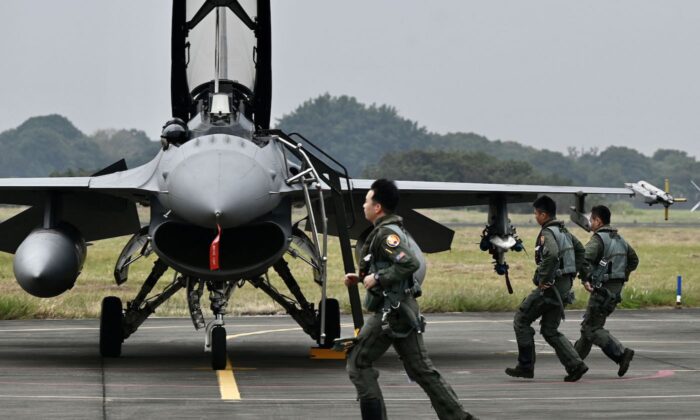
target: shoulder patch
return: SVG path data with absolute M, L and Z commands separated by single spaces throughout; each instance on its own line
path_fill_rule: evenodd
M 390 234 L 386 239 L 386 243 L 389 247 L 393 248 L 397 247 L 400 243 L 400 238 L 399 236 L 395 234 Z
M 541 235 L 539 239 L 539 241 L 540 245 L 544 245 L 545 241 L 545 239 L 544 235 Z

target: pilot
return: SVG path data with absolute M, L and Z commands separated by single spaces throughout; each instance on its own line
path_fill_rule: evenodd
M 533 378 L 535 361 L 534 330 L 530 325 L 541 316 L 540 332 L 549 345 L 553 347 L 557 356 L 566 369 L 568 375 L 563 379 L 568 382 L 578 381 L 589 369 L 579 356 L 571 343 L 558 329 L 561 321 L 564 317 L 565 304 L 573 302 L 572 285 L 574 276 L 583 267 L 585 250 L 579 240 L 566 230 L 564 223 L 556 219 L 556 204 L 549 196 L 542 196 L 533 203 L 535 218 L 542 228 L 536 239 L 535 258 L 537 265 L 533 281 L 537 287 L 522 302 L 514 317 L 514 327 L 518 348 L 518 365 L 514 368 L 506 368 L 505 373 L 511 377 Z
M 611 213 L 607 206 L 600 205 L 592 208 L 591 217 L 591 227 L 594 233 L 585 247 L 585 258 L 590 269 L 587 273 L 582 273 L 581 277 L 585 290 L 591 294 L 581 327 L 581 335 L 575 344 L 575 348 L 581 358 L 585 360 L 594 344 L 601 348 L 604 354 L 619 365 L 618 376 L 624 376 L 634 355 L 634 351 L 624 346 L 612 335 L 604 327 L 607 318 L 621 301 L 621 291 L 631 272 L 637 268 L 639 260 L 635 251 L 618 233 L 616 229 L 610 227 Z
M 367 292 L 364 304 L 367 310 L 373 313 L 361 329 L 354 346 L 348 352 L 347 369 L 350 379 L 356 387 L 363 419 L 387 419 L 386 409 L 377 379 L 380 373 L 373 368 L 373 364 L 392 344 L 398 354 L 410 379 L 418 383 L 428 395 L 439 419 L 471 419 L 476 418 L 464 410 L 451 386 L 444 380 L 429 358 L 423 340 L 424 321 L 415 298 L 419 294 L 413 275 L 419 268 L 420 264 L 409 243 L 407 234 L 402 225 L 402 218 L 394 214 L 399 198 L 399 192 L 394 182 L 384 179 L 374 181 L 367 194 L 363 207 L 365 218 L 375 226 L 362 247 L 359 273 L 349 273 L 345 275 L 345 284 L 349 286 L 362 282 Z

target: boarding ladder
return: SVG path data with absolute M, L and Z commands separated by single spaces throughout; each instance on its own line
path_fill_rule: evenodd
M 353 192 L 348 171 L 343 165 L 299 133 L 286 133 L 281 130 L 273 129 L 260 133 L 283 145 L 284 149 L 288 151 L 300 161 L 300 169 L 286 180 L 287 185 L 300 185 L 303 191 L 305 204 L 308 214 L 308 222 L 307 226 L 310 230 L 317 258 L 320 263 L 321 295 L 320 320 L 321 341 L 325 341 L 325 328 L 327 285 L 327 253 L 328 231 L 324 185 L 330 190 L 330 201 L 333 206 L 345 272 L 350 273 L 355 272 L 352 248 L 350 241 L 350 230 L 355 222 Z M 349 298 L 355 332 L 363 326 L 363 317 L 358 287 L 355 285 L 348 287 Z M 348 224 L 346 201 L 342 189 L 344 182 L 346 190 L 347 200 L 350 210 L 350 219 Z M 316 196 L 318 203 L 318 219 L 312 203 L 312 193 Z M 325 161 L 305 147 L 306 145 L 324 157 Z

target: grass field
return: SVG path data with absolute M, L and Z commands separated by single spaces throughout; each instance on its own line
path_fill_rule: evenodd
M 429 267 L 424 286 L 424 294 L 420 301 L 422 309 L 427 312 L 478 311 L 513 311 L 532 287 L 531 280 L 534 268 L 532 245 L 539 230 L 530 215 L 512 215 L 529 253 L 509 253 L 507 258 L 511 268 L 511 279 L 515 293 L 508 296 L 503 278 L 494 274 L 490 255 L 479 250 L 478 244 L 481 227 L 457 227 L 452 251 L 427 256 Z M 641 263 L 624 290 L 622 308 L 631 308 L 675 305 L 677 274 L 684 277 L 683 303 L 688 306 L 700 306 L 700 238 L 700 213 L 672 212 L 672 221 L 684 225 L 671 227 L 626 227 L 620 231 L 640 255 Z M 133 298 L 150 270 L 155 257 L 132 264 L 129 281 L 121 287 L 116 286 L 112 276 L 115 260 L 129 237 L 122 237 L 93 243 L 88 249 L 87 262 L 73 289 L 56 298 L 48 299 L 35 298 L 25 293 L 14 280 L 11 255 L 0 253 L 0 319 L 33 318 L 90 318 L 99 316 L 100 303 L 103 296 L 116 295 L 126 301 Z M 263 293 L 248 284 L 234 292 L 230 306 L 232 314 L 258 314 L 279 313 L 283 310 Z M 331 238 L 329 254 L 329 296 L 338 298 L 344 311 L 349 311 L 347 292 L 342 283 L 342 268 L 337 240 Z M 486 220 L 485 214 L 472 211 L 436 210 L 425 213 L 444 223 L 478 223 Z M 618 223 L 663 223 L 663 212 L 659 210 L 632 210 L 615 218 Z M 311 271 L 298 261 L 291 261 L 293 270 L 310 301 L 319 301 L 320 290 L 311 279 Z M 161 316 L 188 316 L 184 293 L 179 293 L 156 312 Z M 575 287 L 577 298 L 573 308 L 584 308 L 587 298 L 585 291 L 578 283 Z M 4 219 L 17 212 L 18 208 L 1 208 L 0 219 Z M 590 235 L 574 226 L 573 233 L 585 243 Z M 158 285 L 165 286 L 175 274 L 169 270 Z M 284 286 L 271 270 L 271 279 L 281 291 Z M 202 301 L 203 307 L 209 307 L 205 296 Z

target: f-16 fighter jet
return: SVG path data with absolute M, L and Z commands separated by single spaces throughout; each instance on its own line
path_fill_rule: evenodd
M 361 244 L 370 227 L 359 208 L 372 181 L 350 178 L 342 165 L 301 136 L 270 129 L 271 76 L 270 0 L 174 0 L 172 10 L 172 47 L 171 92 L 172 115 L 162 130 L 162 148 L 151 162 L 128 170 L 123 160 L 88 177 L 0 179 L 0 203 L 29 206 L 24 211 L 0 225 L 0 250 L 14 254 L 14 274 L 21 287 L 34 296 L 50 298 L 73 288 L 87 255 L 86 242 L 126 235 L 133 235 L 117 259 L 113 276 L 119 286 L 129 279 L 129 265 L 143 256 L 156 255 L 153 267 L 137 295 L 126 305 L 113 295 L 103 299 L 100 326 L 100 351 L 103 356 L 119 357 L 123 344 L 156 309 L 176 293 L 186 293 L 194 328 L 205 330 L 205 349 L 211 351 L 213 369 L 224 369 L 226 362 L 226 337 L 224 317 L 237 289 L 249 282 L 280 304 L 314 341 L 327 348 L 340 334 L 339 302 L 326 296 L 327 246 L 330 234 L 339 237 L 345 272 L 355 272 L 351 238 Z M 508 203 L 532 202 L 539 194 L 569 194 L 577 196 L 573 219 L 585 228 L 584 199 L 587 194 L 634 195 L 635 188 L 603 188 L 398 181 L 402 199 L 398 212 L 425 253 L 449 250 L 454 232 L 413 210 L 419 208 L 489 205 L 488 221 L 480 246 L 492 255 L 497 273 L 508 276 L 505 252 L 523 248 L 508 217 Z M 306 299 L 287 263 L 293 257 L 308 264 L 323 294 L 319 306 Z M 357 286 L 349 287 L 354 327 L 359 328 L 363 321 Z M 161 293 L 153 295 L 152 290 L 168 268 L 177 273 Z M 673 202 L 672 196 L 647 188 L 644 196 L 667 205 Z M 266 277 L 270 269 L 279 274 L 289 291 L 278 291 Z M 150 221 L 142 228 L 137 214 L 137 203 L 150 209 Z M 200 300 L 206 294 L 214 318 L 206 324 Z M 292 208 L 305 208 L 307 217 L 293 224 Z

